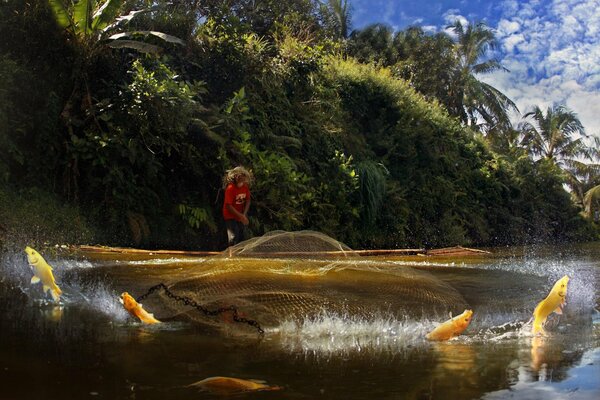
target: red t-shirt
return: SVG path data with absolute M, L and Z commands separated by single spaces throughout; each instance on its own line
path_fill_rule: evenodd
M 234 208 L 234 209 L 243 214 L 246 203 L 250 200 L 250 192 L 248 186 L 244 184 L 240 189 L 235 184 L 228 184 L 225 190 L 224 202 L 222 211 L 224 219 L 229 220 L 233 219 L 238 220 L 237 216 L 232 213 L 227 209 L 226 205 L 231 204 Z

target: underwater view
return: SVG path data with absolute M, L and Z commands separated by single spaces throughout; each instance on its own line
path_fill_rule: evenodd
M 166 399 L 219 398 L 225 395 L 247 398 L 310 399 L 476 399 L 596 399 L 600 397 L 600 243 L 564 246 L 540 246 L 489 249 L 489 253 L 458 256 L 397 255 L 359 256 L 332 239 L 315 234 L 309 238 L 287 237 L 285 243 L 273 240 L 244 242 L 220 255 L 202 257 L 170 254 L 101 252 L 57 248 L 42 255 L 51 267 L 60 292 L 44 293 L 43 284 L 37 284 L 26 251 L 16 251 L 3 255 L 0 266 L 0 377 L 1 399 Z M 447 340 L 433 340 L 430 334 L 437 326 L 469 309 L 474 312 L 465 329 Z M 537 332 L 534 310 L 543 299 L 550 299 L 555 283 L 567 275 L 566 296 L 556 310 L 548 310 Z M 144 317 L 127 312 L 128 301 L 143 303 Z

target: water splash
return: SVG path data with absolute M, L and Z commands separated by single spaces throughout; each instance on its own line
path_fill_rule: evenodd
M 124 321 L 127 317 L 127 313 L 118 301 L 118 297 L 114 292 L 109 284 L 100 280 L 86 281 L 76 274 L 77 270 L 89 270 L 95 267 L 91 262 L 84 260 L 60 259 L 48 259 L 49 264 L 53 267 L 53 272 L 56 280 L 63 293 L 58 305 L 49 299 L 43 292 L 39 284 L 31 284 L 30 281 L 33 274 L 25 256 L 19 252 L 8 252 L 3 254 L 0 260 L 0 282 L 6 285 L 9 290 L 16 290 L 26 295 L 33 303 L 43 307 L 57 306 L 61 309 L 66 306 L 79 305 L 97 311 L 117 321 Z M 53 309 L 55 314 L 57 309 Z
M 327 354 L 370 351 L 384 351 L 399 352 L 412 348 L 426 345 L 425 334 L 435 327 L 435 322 L 424 319 L 420 320 L 399 320 L 394 318 L 379 316 L 367 319 L 349 315 L 341 315 L 324 312 L 318 316 L 301 322 L 290 320 L 286 320 L 277 328 L 270 330 L 267 334 L 273 334 L 278 336 L 283 348 L 291 352 L 299 352 L 307 354 Z

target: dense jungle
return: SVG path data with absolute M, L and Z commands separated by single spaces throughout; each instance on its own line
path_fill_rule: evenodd
M 576 112 L 558 104 L 546 109 L 519 110 L 507 96 L 480 79 L 487 73 L 505 68 L 494 59 L 495 35 L 483 22 L 450 25 L 445 32 L 430 33 L 415 25 L 399 32 L 383 24 L 352 30 L 351 0 L 150 0 L 1 0 L 0 11 L 0 243 L 94 243 L 151 248 L 222 250 L 226 242 L 221 212 L 223 197 L 222 178 L 226 170 L 241 164 L 254 172 L 248 235 L 257 236 L 273 230 L 316 230 L 356 248 L 440 247 L 454 245 L 488 246 L 594 240 L 598 238 L 597 212 L 600 189 L 598 132 L 585 132 Z

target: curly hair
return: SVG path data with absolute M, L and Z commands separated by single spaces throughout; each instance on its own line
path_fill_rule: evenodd
M 245 177 L 247 181 L 248 185 L 249 185 L 253 182 L 254 178 L 252 170 L 248 170 L 242 166 L 238 166 L 234 168 L 227 170 L 223 178 L 223 187 L 225 188 L 229 184 L 235 184 L 237 180 L 241 177 Z

